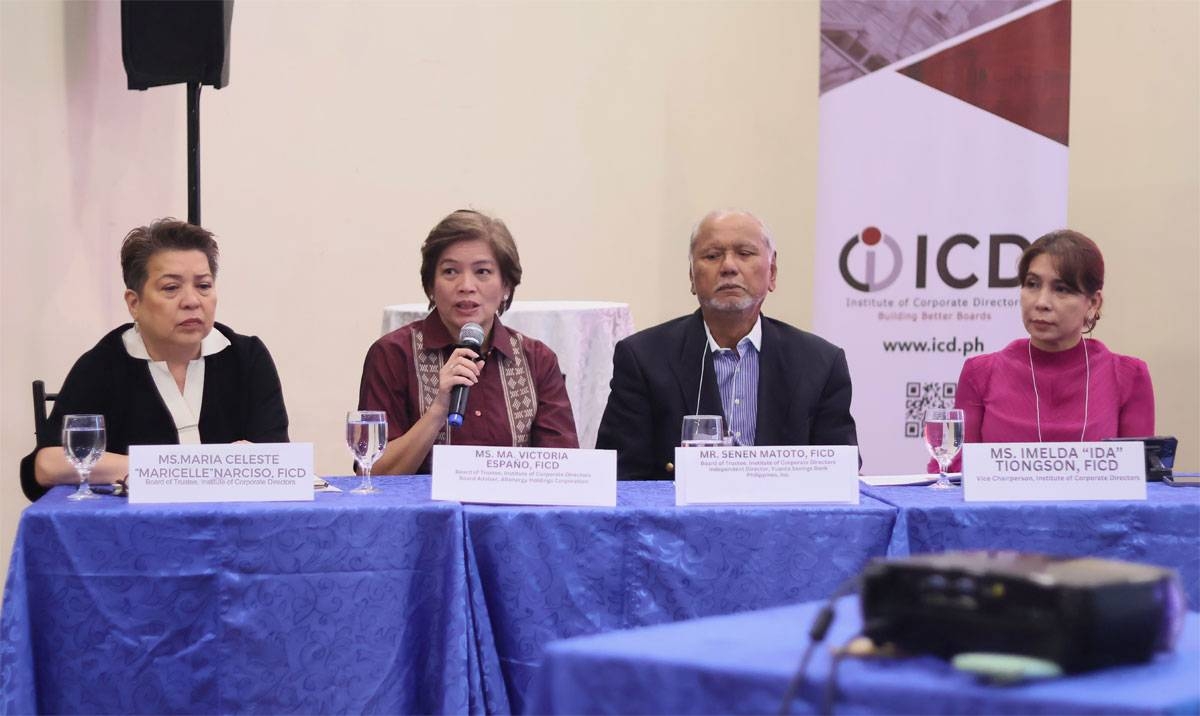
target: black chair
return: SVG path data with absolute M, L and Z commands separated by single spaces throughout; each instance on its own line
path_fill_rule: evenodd
M 55 441 L 47 435 L 49 429 L 48 425 L 47 402 L 56 401 L 58 397 L 58 393 L 46 393 L 44 381 L 36 380 L 32 384 L 33 407 L 34 411 L 35 444 L 39 445 Z M 37 453 L 37 449 L 23 457 L 20 462 L 20 473 L 22 489 L 27 498 L 32 502 L 38 499 L 47 490 L 37 484 L 35 476 L 35 457 Z
M 32 390 L 35 432 L 35 438 L 40 443 L 48 428 L 47 402 L 57 401 L 58 393 L 46 393 L 44 381 L 35 379 L 32 383 Z

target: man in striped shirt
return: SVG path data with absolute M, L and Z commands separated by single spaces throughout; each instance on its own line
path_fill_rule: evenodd
M 738 445 L 857 445 L 855 426 L 850 413 L 851 384 L 844 352 L 823 339 L 762 315 L 761 306 L 777 282 L 777 257 L 774 239 L 761 220 L 744 211 L 714 211 L 705 216 L 693 231 L 689 247 L 689 280 L 700 305 L 697 312 L 634 334 L 616 345 L 610 395 L 598 434 L 597 448 L 618 450 L 618 472 L 620 479 L 673 479 L 673 450 L 679 443 L 683 415 L 693 414 L 723 415 L 727 442 Z

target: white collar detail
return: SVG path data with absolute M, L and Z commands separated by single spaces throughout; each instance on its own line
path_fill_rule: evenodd
M 761 352 L 761 341 L 762 335 L 761 318 L 760 314 L 750 332 L 738 342 L 738 346 L 744 341 L 748 339 L 753 346 L 756 352 Z M 715 353 L 724 350 L 731 350 L 720 347 L 716 342 L 707 323 L 703 321 L 710 352 Z
M 145 345 L 144 341 L 136 324 L 122 333 L 122 340 L 127 353 L 134 358 L 148 361 L 152 360 Z M 232 344 L 227 337 L 214 327 L 201 341 L 201 358 L 217 353 Z
M 180 390 L 165 361 L 155 361 L 151 359 L 139 331 L 135 325 L 124 332 L 122 338 L 126 351 L 131 357 L 147 361 L 150 374 L 164 404 L 168 410 L 176 427 L 180 444 L 200 444 L 199 422 L 203 399 L 203 389 L 205 377 L 205 357 L 219 352 L 230 345 L 229 339 L 214 328 L 201 342 L 201 358 L 189 361 L 183 391 Z

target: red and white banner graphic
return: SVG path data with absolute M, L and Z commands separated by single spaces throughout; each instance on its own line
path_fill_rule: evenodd
M 962 361 L 972 354 L 995 351 L 1022 334 L 1015 267 L 1022 248 L 1043 233 L 1065 226 L 1067 208 L 1070 27 L 1070 0 L 821 1 L 821 71 L 814 331 L 846 349 L 854 386 L 854 410 L 866 474 L 923 472 L 927 459 L 919 425 L 925 407 L 951 406 Z

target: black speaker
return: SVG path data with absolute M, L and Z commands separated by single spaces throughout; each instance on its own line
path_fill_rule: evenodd
M 220 88 L 228 84 L 230 39 L 233 0 L 121 0 L 122 50 L 129 89 L 145 90 L 150 87 L 181 83 L 198 83 Z

